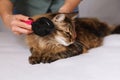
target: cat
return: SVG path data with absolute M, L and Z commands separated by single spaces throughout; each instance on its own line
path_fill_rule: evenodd
M 60 59 L 62 59 L 78 55 L 83 53 L 87 53 L 87 52 L 89 49 L 97 47 L 102 45 L 103 40 L 105 36 L 116 33 L 120 34 L 120 26 L 112 26 L 112 27 L 106 23 L 102 22 L 96 18 L 77 18 L 76 15 L 77 17 L 76 13 L 47 13 L 42 15 L 32 17 L 34 21 L 34 23 L 40 23 L 38 22 L 41 17 L 45 17 L 52 21 L 54 25 L 55 26 L 53 32 L 45 36 L 39 36 L 33 33 L 26 36 L 26 41 L 28 45 L 30 48 L 31 53 L 32 53 L 30 57 L 29 58 L 29 63 L 32 64 L 46 63 L 50 63 Z M 39 24 L 38 24 L 35 26 L 39 26 Z

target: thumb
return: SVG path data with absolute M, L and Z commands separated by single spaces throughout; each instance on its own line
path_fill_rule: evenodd
M 15 15 L 15 18 L 19 20 L 26 20 L 24 21 L 28 20 L 28 18 L 30 17 L 26 16 L 19 14 L 20 15 Z

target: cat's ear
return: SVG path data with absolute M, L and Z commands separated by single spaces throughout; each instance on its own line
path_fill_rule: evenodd
M 65 18 L 65 14 L 57 14 L 54 18 L 56 21 L 60 22 L 64 20 Z
M 70 20 L 73 20 L 78 17 L 78 13 L 67 13 L 66 16 L 70 18 L 72 19 Z

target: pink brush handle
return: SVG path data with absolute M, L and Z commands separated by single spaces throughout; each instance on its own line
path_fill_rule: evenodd
M 26 23 L 27 24 L 31 25 L 33 21 L 34 20 L 30 20 L 24 21 L 26 20 L 21 20 L 21 21 Z

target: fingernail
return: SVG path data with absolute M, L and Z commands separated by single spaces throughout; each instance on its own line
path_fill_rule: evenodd
M 30 20 L 34 20 L 33 19 L 29 17 L 28 19 Z

